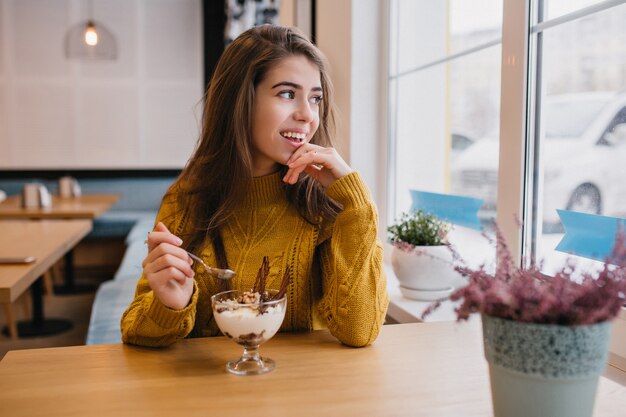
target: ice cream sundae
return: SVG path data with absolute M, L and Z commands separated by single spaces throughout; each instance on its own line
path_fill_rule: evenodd
M 218 325 L 224 335 L 245 346 L 257 346 L 269 339 L 278 331 L 285 315 L 284 298 L 278 300 L 262 303 L 260 294 L 247 291 L 238 296 L 237 299 L 227 299 L 223 301 L 218 301 L 215 312 L 215 318 Z
M 285 271 L 280 289 L 276 290 L 266 290 L 266 283 L 269 272 L 269 258 L 264 257 L 262 266 L 259 270 L 255 284 L 251 290 L 243 292 L 236 290 L 222 292 L 212 296 L 212 304 L 215 320 L 223 334 L 245 347 L 243 356 L 236 361 L 229 362 L 226 367 L 227 371 L 237 374 L 256 374 L 266 372 L 274 368 L 275 364 L 271 359 L 260 357 L 258 353 L 259 345 L 270 339 L 279 329 L 285 316 L 286 308 L 286 290 L 291 281 L 289 267 Z

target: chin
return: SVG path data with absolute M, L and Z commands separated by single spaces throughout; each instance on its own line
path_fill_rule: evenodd
M 283 155 L 279 158 L 275 160 L 277 164 L 278 164 L 282 167 L 283 166 L 287 166 L 287 162 L 292 155 L 293 154 L 290 153 Z

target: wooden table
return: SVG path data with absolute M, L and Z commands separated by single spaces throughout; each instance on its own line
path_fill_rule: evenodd
M 21 196 L 10 196 L 0 204 L 0 219 L 75 219 L 79 218 L 90 219 L 96 218 L 111 208 L 119 199 L 119 195 L 115 194 L 87 194 L 79 197 L 62 198 L 57 196 L 52 196 L 52 203 L 51 207 L 45 208 L 30 208 L 26 209 L 21 207 Z
M 92 226 L 90 220 L 57 220 L 53 221 L 4 220 L 0 222 L 0 257 L 34 256 L 36 261 L 29 264 L 20 264 L 0 265 L 0 303 L 5 304 L 13 303 L 25 290 L 32 286 L 33 301 L 33 322 L 21 323 L 17 330 L 22 335 L 46 333 L 59 327 L 55 322 L 43 319 L 42 291 L 40 277 L 55 263 L 68 252 L 86 235 L 90 232 Z
M 73 197 L 63 198 L 53 195 L 51 208 L 32 208 L 26 209 L 21 207 L 21 196 L 12 196 L 0 203 L 0 219 L 94 219 L 108 210 L 119 200 L 120 196 L 116 194 L 86 194 L 79 197 Z M 72 294 L 93 291 L 94 287 L 78 287 L 75 282 L 72 251 L 68 251 L 64 258 L 65 266 L 64 285 L 55 287 L 55 295 Z
M 9 351 L 0 363 L 0 416 L 107 416 L 118 415 L 141 416 L 307 416 L 443 416 L 464 417 L 492 415 L 487 365 L 483 355 L 480 323 L 436 322 L 385 326 L 376 342 L 371 347 L 356 349 L 341 345 L 326 331 L 295 334 L 279 334 L 261 348 L 261 353 L 275 360 L 278 368 L 268 374 L 253 376 L 236 376 L 224 372 L 225 363 L 241 354 L 242 348 L 224 337 L 183 340 L 169 348 L 153 349 L 121 345 L 95 345 L 31 350 Z M 606 374 L 620 382 L 602 376 L 599 386 L 595 417 L 623 416 L 626 409 L 626 378 L 612 368 Z

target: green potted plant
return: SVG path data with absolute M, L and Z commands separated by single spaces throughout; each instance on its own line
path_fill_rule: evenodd
M 448 248 L 447 235 L 451 228 L 451 225 L 432 214 L 419 210 L 410 213 L 402 213 L 399 221 L 387 228 L 389 235 L 389 240 L 393 247 L 391 259 L 393 270 L 400 284 L 400 290 L 404 297 L 422 301 L 435 300 L 447 297 L 454 289 L 455 282 L 458 278 L 458 273 L 454 271 L 452 251 Z
M 626 302 L 626 250 L 623 233 L 618 233 L 612 254 L 607 259 L 602 270 L 594 274 L 587 272 L 578 273 L 570 261 L 553 277 L 545 276 L 537 266 L 522 268 L 514 262 L 501 233 L 497 229 L 497 266 L 494 273 L 482 267 L 475 269 L 457 265 L 456 270 L 468 280 L 468 284 L 452 293 L 449 299 L 460 303 L 456 309 L 458 320 L 466 320 L 472 313 L 480 313 L 482 319 L 484 350 L 489 366 L 494 417 L 549 416 L 592 417 L 593 409 L 599 375 L 604 371 L 607 361 L 611 322 Z M 424 312 L 423 318 L 439 306 L 437 301 Z

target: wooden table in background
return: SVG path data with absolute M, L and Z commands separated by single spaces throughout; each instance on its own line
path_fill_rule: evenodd
M 87 194 L 79 197 L 62 198 L 57 196 L 52 196 L 52 203 L 51 207 L 45 208 L 30 208 L 26 209 L 21 207 L 21 196 L 12 196 L 0 203 L 0 219 L 79 219 L 77 218 L 91 219 L 96 218 L 111 208 L 119 199 L 119 195 L 115 194 Z
M 21 207 L 21 196 L 12 196 L 0 203 L 0 219 L 94 219 L 107 211 L 119 200 L 120 196 L 116 194 L 86 194 L 79 197 L 62 198 L 53 195 L 51 208 L 32 208 L 26 209 Z M 60 295 L 94 291 L 93 286 L 76 286 L 75 281 L 72 251 L 68 251 L 64 258 L 65 267 L 64 282 L 62 286 L 55 287 L 55 294 Z
M 67 322 L 63 321 L 43 320 L 42 284 L 40 277 L 55 263 L 74 247 L 79 241 L 91 231 L 92 225 L 91 220 L 58 220 L 52 221 L 0 220 L 0 257 L 15 257 L 34 256 L 37 261 L 27 264 L 0 264 L 0 304 L 8 304 L 13 302 L 25 291 L 30 287 L 33 295 L 33 316 L 31 322 L 20 323 L 17 330 L 20 335 L 51 334 L 66 326 Z
M 268 374 L 253 376 L 237 376 L 225 373 L 225 363 L 241 354 L 242 348 L 224 337 L 183 340 L 168 348 L 154 349 L 117 344 L 9 351 L 0 363 L 0 416 L 107 416 L 118 415 L 141 416 L 292 416 L 449 416 L 453 417 L 492 416 L 487 363 L 483 356 L 480 323 L 438 322 L 384 326 L 378 339 L 372 346 L 356 349 L 343 346 L 326 331 L 307 333 L 279 334 L 260 348 L 262 354 L 276 360 L 277 368 Z M 614 368 L 610 368 L 600 380 L 594 417 L 623 416 L 626 409 L 626 377 Z

